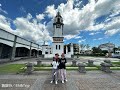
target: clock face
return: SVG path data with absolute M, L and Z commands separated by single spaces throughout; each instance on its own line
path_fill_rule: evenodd
M 60 28 L 60 24 L 58 24 L 57 23 L 56 28 Z

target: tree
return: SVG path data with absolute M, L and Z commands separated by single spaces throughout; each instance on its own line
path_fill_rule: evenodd
M 97 47 L 93 47 L 92 50 L 93 54 L 100 53 L 103 51 L 101 49 Z
M 102 52 L 105 56 L 108 52 L 107 50 L 102 50 Z
M 82 50 L 83 50 L 85 46 L 84 44 L 80 44 L 81 51 Z
M 118 46 L 118 50 L 120 50 L 120 46 Z
M 113 47 L 113 49 L 114 54 L 116 50 L 117 50 L 119 49 L 115 47 L 114 49 Z
M 86 46 L 87 51 L 88 49 L 89 51 L 90 46 L 88 43 Z
M 82 44 L 80 44 L 81 51 L 82 53 L 86 45 Z

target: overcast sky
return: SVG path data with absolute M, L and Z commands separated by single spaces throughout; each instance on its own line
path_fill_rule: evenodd
M 53 20 L 55 16 L 58 11 L 60 12 L 63 18 L 64 26 L 64 38 L 65 36 L 64 42 L 65 44 L 70 43 L 88 44 L 91 46 L 97 46 L 104 43 L 111 42 L 115 44 L 117 45 L 115 46 L 120 46 L 120 0 L 0 0 L 0 28 L 1 28 L 8 31 L 18 35 L 27 39 L 32 40 L 40 44 L 42 44 L 43 40 L 48 41 L 48 43 L 52 42 Z

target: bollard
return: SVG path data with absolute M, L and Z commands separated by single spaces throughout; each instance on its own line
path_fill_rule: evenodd
M 93 62 L 95 61 L 91 60 L 88 60 L 88 66 L 93 66 L 94 65 Z
M 104 60 L 104 62 L 110 64 L 112 67 L 112 64 L 110 60 Z
M 85 66 L 87 66 L 83 63 L 78 63 L 79 72 L 82 73 L 86 73 Z
M 105 72 L 109 73 L 113 72 L 110 70 L 110 68 L 112 65 L 108 63 L 106 63 L 104 64 L 105 68 Z
M 42 65 L 42 61 L 38 60 L 37 61 L 37 66 L 38 66 Z
M 104 63 L 99 64 L 101 65 L 101 70 L 104 71 L 105 71 L 105 68 Z
M 34 68 L 32 63 L 27 63 L 26 66 L 27 67 L 26 72 L 28 74 L 32 74 Z
M 99 64 L 101 65 L 101 70 L 105 72 L 109 73 L 113 72 L 110 70 L 110 68 L 112 65 L 108 63 L 103 63 Z
M 76 62 L 78 61 L 74 60 L 72 62 L 72 66 L 76 66 Z

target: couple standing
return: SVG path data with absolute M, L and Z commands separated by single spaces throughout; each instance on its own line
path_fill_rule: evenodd
M 52 69 L 52 81 L 49 83 L 53 83 L 54 80 L 56 85 L 57 83 L 58 85 L 58 79 L 59 75 L 62 82 L 63 84 L 65 80 L 66 81 L 67 81 L 66 74 L 66 63 L 67 63 L 66 59 L 64 55 L 64 53 L 62 53 L 61 58 L 59 58 L 59 54 L 57 53 L 56 53 L 54 58 L 53 56 Z

